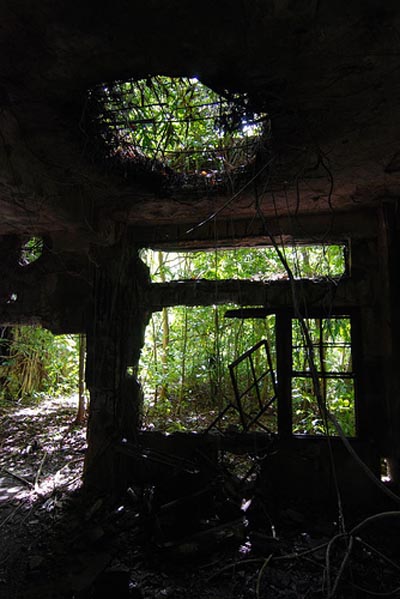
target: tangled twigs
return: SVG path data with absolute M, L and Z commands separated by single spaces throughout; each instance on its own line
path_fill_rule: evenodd
M 347 532 L 340 532 L 332 537 L 329 542 L 320 544 L 303 551 L 295 551 L 282 555 L 248 558 L 231 562 L 212 574 L 207 580 L 207 582 L 229 571 L 241 570 L 246 566 L 254 566 L 258 569 L 255 593 L 257 599 L 262 598 L 262 582 L 268 567 L 279 566 L 283 562 L 291 562 L 289 570 L 297 562 L 301 560 L 309 561 L 310 555 L 325 550 L 325 563 L 312 561 L 313 569 L 317 566 L 323 568 L 322 578 L 318 575 L 319 590 L 324 589 L 326 599 L 333 599 L 341 595 L 343 583 L 363 592 L 365 596 L 389 597 L 398 596 L 400 587 L 393 587 L 400 573 L 400 564 L 396 563 L 393 559 L 360 537 L 360 533 L 369 526 L 387 519 L 400 517 L 400 511 L 388 511 L 375 514 L 364 519 Z M 373 560 L 373 564 L 391 569 L 395 576 L 392 580 L 393 588 L 389 591 L 370 590 L 360 587 L 353 578 L 358 571 L 357 553 L 356 548 L 360 546 L 364 548 L 363 557 Z M 391 580 L 383 579 L 378 582 L 389 586 Z M 345 576 L 351 567 L 352 573 L 350 580 Z M 362 571 L 364 576 L 365 564 L 363 563 Z M 278 567 L 278 572 L 282 570 Z M 288 568 L 284 568 L 286 573 Z
M 393 517 L 400 517 L 400 510 L 396 510 L 392 511 L 381 512 L 366 518 L 357 525 L 351 529 L 349 535 L 353 535 L 360 530 L 369 524 L 378 520 Z
M 355 537 L 355 540 L 361 544 L 370 551 L 374 553 L 379 556 L 382 560 L 386 562 L 394 568 L 400 571 L 400 565 L 395 563 L 394 561 L 389 558 L 384 554 L 374 547 L 359 537 Z
M 259 563 L 265 561 L 264 558 L 253 558 L 255 559 L 250 559 L 238 560 L 226 565 L 222 568 L 215 572 L 206 579 L 207 583 L 221 574 L 231 569 L 235 569 L 235 568 L 244 564 L 255 563 Z
M 44 453 L 36 473 L 34 485 L 35 493 L 39 493 L 40 490 L 39 479 L 41 475 L 44 463 L 48 455 L 48 451 L 44 452 Z
M 13 519 L 13 518 L 23 505 L 23 504 L 21 501 L 16 507 L 0 524 L 0 528 L 1 528 L 11 520 Z
M 389 511 L 376 514 L 365 519 L 351 529 L 348 534 L 342 533 L 334 536 L 327 545 L 326 554 L 326 568 L 327 590 L 327 599 L 333 599 L 335 596 L 346 566 L 350 558 L 355 540 L 364 545 L 371 551 L 375 552 L 382 560 L 389 564 L 395 569 L 400 571 L 400 566 L 369 544 L 364 542 L 361 538 L 354 535 L 360 530 L 372 523 L 386 518 L 395 517 L 400 517 L 400 511 Z M 346 551 L 341 563 L 333 585 L 331 585 L 332 576 L 331 575 L 331 554 L 333 546 L 340 539 L 347 540 L 347 544 Z M 380 593 L 363 589 L 364 592 L 375 596 L 391 596 L 399 591 L 397 588 L 387 593 Z M 362 588 L 355 585 L 358 588 Z
M 271 560 L 272 556 L 272 554 L 270 554 L 265 560 L 259 572 L 257 580 L 256 589 L 256 595 L 257 599 L 261 598 L 260 597 L 260 590 L 262 578 L 266 568 Z
M 395 588 L 390 591 L 384 592 L 377 592 L 366 589 L 356 584 L 351 585 L 356 589 L 362 592 L 366 595 L 380 597 L 398 597 L 398 595 L 400 591 L 400 587 Z
M 332 589 L 330 582 L 330 576 L 328 573 L 328 566 L 327 569 L 327 591 L 328 591 L 327 595 L 328 599 L 332 599 L 335 595 L 346 565 L 350 557 L 354 541 L 353 537 L 350 537 L 348 543 L 346 552 L 343 558 L 340 566 L 339 571 L 336 577 Z M 327 555 L 328 557 L 328 550 Z

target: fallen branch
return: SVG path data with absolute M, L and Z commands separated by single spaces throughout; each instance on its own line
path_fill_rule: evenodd
M 229 564 L 220 569 L 216 572 L 211 575 L 205 582 L 208 582 L 220 574 L 228 570 L 242 565 L 249 564 L 265 564 L 266 561 L 273 561 L 273 562 L 285 560 L 293 560 L 297 559 L 302 558 L 310 554 L 318 551 L 327 547 L 328 543 L 324 543 L 319 545 L 301 552 L 293 552 L 293 553 L 275 557 L 271 555 L 266 558 L 265 557 L 257 558 L 250 558 L 236 561 Z
M 48 456 L 48 452 L 44 452 L 43 457 L 39 465 L 38 469 L 36 473 L 34 484 L 34 488 L 36 493 L 39 493 L 40 490 L 39 485 L 39 479 L 42 472 L 42 469 L 47 456 Z
M 379 592 L 366 589 L 352 582 L 352 586 L 356 589 L 362 592 L 366 595 L 374 596 L 379 597 L 398 597 L 398 595 L 400 591 L 400 587 L 397 587 L 390 591 L 384 592 Z
M 33 483 L 23 477 L 12 472 L 4 468 L 2 468 L 1 471 L 10 476 L 21 482 L 30 488 L 32 488 L 34 487 Z
M 382 512 L 378 513 L 366 518 L 350 530 L 349 535 L 354 535 L 354 533 L 358 531 L 366 525 L 377 520 L 378 520 L 390 517 L 400 517 L 400 511 L 396 510 L 397 511 L 390 511 Z
M 331 586 L 331 582 L 329 578 L 327 579 L 328 587 L 328 599 L 334 599 L 335 595 L 346 565 L 350 557 L 353 545 L 353 537 L 350 537 L 347 549 L 340 566 L 339 571 L 336 577 L 333 585 L 330 591 Z
M 79 462 L 83 462 L 85 458 L 82 456 L 83 457 L 76 458 L 72 460 L 71 460 L 65 464 L 55 473 L 54 478 L 56 478 L 61 472 L 63 470 L 74 464 Z
M 265 558 L 251 558 L 249 559 L 239 560 L 227 565 L 215 572 L 210 576 L 207 578 L 205 582 L 207 583 L 217 576 L 223 573 L 224 572 L 241 565 L 252 563 L 256 563 L 265 562 Z
M 260 590 L 262 578 L 265 570 L 271 560 L 272 556 L 272 554 L 270 554 L 265 560 L 262 566 L 258 575 L 256 587 L 256 595 L 257 599 L 260 599 Z
M 22 507 L 23 503 L 19 503 L 15 509 L 0 523 L 0 529 L 11 520 L 20 509 Z
M 301 558 L 310 554 L 318 551 L 327 547 L 329 543 L 327 542 L 326 542 L 324 543 L 316 546 L 301 552 L 295 552 L 281 556 L 273 557 L 273 561 L 290 560 Z
M 65 488 L 67 488 L 73 484 L 77 482 L 82 480 L 82 476 L 80 475 L 71 480 L 63 483 L 54 487 L 53 492 L 56 491 L 60 491 L 64 489 Z
M 350 557 L 353 545 L 354 538 L 367 546 L 372 550 L 374 550 L 374 548 L 365 543 L 358 537 L 354 537 L 354 534 L 367 525 L 373 522 L 390 517 L 400 517 L 400 511 L 388 511 L 386 512 L 381 512 L 366 518 L 352 528 L 348 534 L 340 533 L 334 536 L 328 543 L 326 551 L 326 567 L 327 589 L 327 599 L 332 599 L 335 595 L 345 567 Z M 340 566 L 338 574 L 336 576 L 333 586 L 331 586 L 331 570 L 330 555 L 334 543 L 341 539 L 348 539 L 347 549 Z M 388 562 L 396 569 L 400 569 L 400 567 L 391 560 L 376 550 L 379 555 Z M 394 593 L 397 589 L 388 593 L 370 593 L 379 596 L 389 596 Z

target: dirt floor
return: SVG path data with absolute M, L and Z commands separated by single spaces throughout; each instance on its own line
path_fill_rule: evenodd
M 377 596 L 400 597 L 400 512 L 372 517 L 346 531 L 336 523 L 292 510 L 286 510 L 273 525 L 267 514 L 246 512 L 251 502 L 238 507 L 232 499 L 234 493 L 225 486 L 223 498 L 214 492 L 212 502 L 205 491 L 195 491 L 189 499 L 168 501 L 164 494 L 158 502 L 156 485 L 131 486 L 116 505 L 106 507 L 103 500 L 83 501 L 79 488 L 85 448 L 85 430 L 73 424 L 77 399 L 44 401 L 40 405 L 25 407 L 11 405 L 0 414 L 0 599 L 99 599 L 108 597 L 142 599 L 201 599 L 360 598 Z M 202 511 L 208 500 L 208 514 Z

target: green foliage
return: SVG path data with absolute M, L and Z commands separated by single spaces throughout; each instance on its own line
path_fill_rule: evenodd
M 312 356 L 310 356 L 310 347 L 306 341 L 299 321 L 293 321 L 292 333 L 293 337 L 293 366 L 294 376 L 292 380 L 292 392 L 294 425 L 293 432 L 302 433 L 326 434 L 326 427 L 319 409 L 312 376 L 311 357 L 318 376 L 321 397 L 327 408 L 337 419 L 346 435 L 355 436 L 355 411 L 354 378 L 352 370 L 351 337 L 351 323 L 349 318 L 341 317 L 333 317 L 328 319 L 307 319 L 306 324 L 312 347 Z M 328 429 L 331 434 L 337 434 L 332 424 L 328 424 Z
M 1 394 L 3 398 L 20 399 L 38 398 L 44 395 L 51 395 L 55 396 L 69 393 L 77 388 L 78 364 L 77 340 L 75 336 L 54 336 L 50 331 L 37 327 L 22 326 L 13 328 L 13 337 L 10 343 L 9 354 L 3 357 L 1 369 L 2 387 Z
M 162 322 L 160 313 L 154 313 L 147 331 L 145 346 L 142 351 L 140 373 L 145 392 L 145 424 L 153 423 L 168 430 L 179 430 L 183 427 L 190 429 L 200 429 L 206 427 L 231 398 L 233 394 L 228 367 L 236 358 L 262 338 L 274 338 L 274 318 L 254 321 L 223 318 L 226 309 L 233 306 L 190 307 L 180 307 L 169 309 L 170 327 L 170 337 L 168 349 L 168 367 L 165 375 L 161 366 L 159 357 L 162 350 Z M 244 371 L 240 376 L 242 388 L 247 386 L 249 373 Z M 166 386 L 167 393 L 165 398 L 160 399 L 160 385 Z
M 275 320 L 272 315 L 263 320 L 252 320 L 224 319 L 224 312 L 231 306 L 189 308 L 180 307 L 169 310 L 170 323 L 167 370 L 162 369 L 159 361 L 162 345 L 162 327 L 161 314 L 155 313 L 149 326 L 141 359 L 141 378 L 145 392 L 145 425 L 151 423 L 170 432 L 177 430 L 205 428 L 225 405 L 234 397 L 228 367 L 234 360 L 263 338 L 268 340 L 271 348 L 273 365 L 276 370 L 275 341 Z M 319 378 L 320 391 L 327 408 L 338 420 L 345 434 L 349 436 L 355 436 L 355 399 L 351 357 L 350 320 L 343 317 L 326 319 L 308 319 L 307 324 L 313 345 L 314 362 Z M 298 321 L 293 320 L 293 376 L 292 380 L 293 432 L 300 434 L 326 434 L 326 427 L 319 409 L 311 373 L 309 352 Z M 248 388 L 252 380 L 249 364 L 246 360 L 237 370 L 239 391 Z M 265 423 L 270 430 L 276 430 L 276 406 L 272 406 Z M 261 353 L 256 355 L 254 365 L 257 376 L 266 368 L 266 362 Z M 274 394 L 270 383 L 259 386 L 264 399 Z M 245 406 L 256 405 L 257 398 L 254 392 L 243 401 Z M 166 395 L 161 398 L 160 387 L 166 388 Z M 330 424 L 329 433 L 337 434 Z M 233 415 L 233 422 L 238 422 L 237 416 Z
M 209 252 L 200 251 L 194 252 L 164 253 L 162 273 L 153 251 L 147 250 L 142 254 L 150 267 L 152 278 L 155 282 L 164 280 L 189 279 L 236 279 L 269 280 L 287 278 L 287 272 L 276 251 L 273 247 L 264 247 L 260 248 L 241 248 L 230 250 L 217 249 Z M 294 245 L 285 247 L 283 251 L 288 264 L 296 278 L 342 277 L 346 272 L 345 245 L 320 245 Z
M 141 156 L 156 160 L 177 171 L 188 173 L 207 174 L 214 170 L 220 172 L 245 166 L 254 155 L 255 145 L 263 130 L 263 122 L 266 118 L 251 111 L 246 96 L 227 94 L 221 96 L 194 78 L 170 78 L 163 75 L 136 81 L 128 81 L 102 86 L 93 92 L 104 108 L 100 116 L 108 134 L 104 135 L 115 152 L 133 158 Z
M 23 244 L 21 250 L 20 263 L 23 267 L 34 262 L 42 255 L 44 243 L 41 237 L 34 236 L 30 238 Z
M 183 425 L 189 428 L 204 428 L 232 398 L 233 394 L 228 367 L 235 359 L 263 338 L 268 339 L 275 360 L 275 338 L 274 317 L 270 316 L 265 320 L 252 320 L 224 319 L 224 313 L 230 306 L 205 307 L 168 309 L 169 331 L 168 347 L 163 355 L 163 329 L 162 314 L 155 313 L 148 328 L 141 360 L 141 376 L 145 391 L 145 422 L 175 431 Z M 209 278 L 269 279 L 284 276 L 285 271 L 273 248 L 261 248 L 175 254 L 163 254 L 163 259 L 147 250 L 146 256 L 154 281 Z M 354 385 L 352 374 L 350 321 L 346 318 L 326 319 L 309 319 L 306 323 L 312 341 L 315 367 L 320 374 L 325 372 L 326 378 L 321 378 L 321 386 L 327 406 L 338 419 L 346 434 L 355 435 Z M 325 433 L 312 381 L 308 349 L 298 320 L 293 323 L 293 372 L 292 390 L 294 433 Z M 295 275 L 301 277 L 342 276 L 346 271 L 344 245 L 322 246 L 295 246 L 285 248 L 285 255 Z M 248 362 L 238 368 L 239 386 L 246 389 L 251 379 Z M 276 414 L 272 408 L 269 417 L 269 428 L 276 428 Z M 265 393 L 271 397 L 272 390 L 266 388 Z M 167 362 L 162 364 L 161 356 Z

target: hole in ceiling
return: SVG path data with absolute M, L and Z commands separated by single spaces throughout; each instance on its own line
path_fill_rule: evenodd
M 186 177 L 201 179 L 210 186 L 219 184 L 246 170 L 254 161 L 260 150 L 268 145 L 270 126 L 268 115 L 253 111 L 248 95 L 227 93 L 219 94 L 203 84 L 196 78 L 170 78 L 163 75 L 139 80 L 119 81 L 98 86 L 89 92 L 88 113 L 92 131 L 102 147 L 104 157 L 125 163 L 130 163 L 152 172 L 161 174 L 168 178 L 178 174 Z

